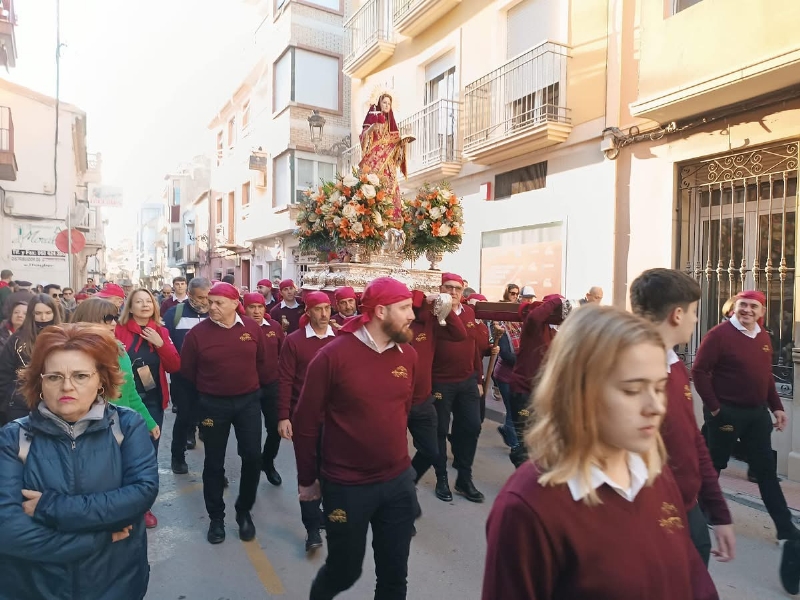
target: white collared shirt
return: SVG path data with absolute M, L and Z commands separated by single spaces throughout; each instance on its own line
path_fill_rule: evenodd
M 378 347 L 374 339 L 363 324 L 359 329 L 355 331 L 353 335 L 374 351 L 380 354 L 392 348 L 396 347 L 402 354 L 403 350 L 395 341 L 390 341 L 381 351 Z
M 316 333 L 311 325 L 307 324 L 305 327 L 306 338 L 317 337 L 320 339 L 323 339 L 327 337 L 335 337 L 335 333 L 332 327 L 329 324 L 324 335 L 321 336 Z
M 263 317 L 261 326 L 270 326 L 270 322 L 265 318 L 264 319 Z
M 460 302 L 459 302 L 457 306 L 451 310 L 457 315 L 460 315 L 463 309 L 463 308 Z
M 643 459 L 638 453 L 629 452 L 627 462 L 631 480 L 630 488 L 624 488 L 610 479 L 598 466 L 592 464 L 590 472 L 590 486 L 595 490 L 605 484 L 609 485 L 612 489 L 629 502 L 633 502 L 637 495 L 645 485 L 648 477 L 648 471 Z M 570 493 L 575 501 L 580 501 L 590 493 L 585 489 L 578 477 L 574 477 L 567 482 Z
M 299 303 L 295 299 L 294 305 L 288 305 L 283 299 L 280 304 L 281 309 L 282 308 L 288 308 L 293 309 L 298 307 Z
M 236 313 L 235 319 L 234 323 L 230 326 L 225 325 L 221 322 L 211 319 L 214 323 L 223 328 L 230 329 L 234 327 L 237 323 L 243 325 L 244 325 L 243 321 L 238 313 Z
M 730 323 L 737 329 L 744 334 L 751 338 L 755 338 L 761 331 L 761 328 L 758 323 L 755 324 L 755 328 L 751 331 L 746 329 L 741 323 L 735 315 L 730 317 Z
M 667 372 L 671 374 L 671 365 L 677 363 L 680 359 L 676 352 L 670 347 L 667 351 Z
M 175 301 L 179 303 L 184 301 L 188 298 L 188 294 L 183 297 L 183 299 L 179 299 L 173 292 L 172 297 L 172 299 Z

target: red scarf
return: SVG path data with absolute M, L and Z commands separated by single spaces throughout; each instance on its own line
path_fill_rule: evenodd
M 134 351 L 138 351 L 141 346 L 142 341 L 146 341 L 142 334 L 142 327 L 131 317 L 124 325 L 125 328 L 135 336 L 139 335 L 139 341 L 133 349 Z M 158 332 L 158 328 L 154 320 L 150 319 L 146 326 Z M 148 342 L 151 351 L 155 353 L 155 348 Z

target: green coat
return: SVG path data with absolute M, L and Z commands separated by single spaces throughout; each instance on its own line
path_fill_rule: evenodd
M 119 365 L 124 377 L 124 382 L 120 389 L 121 394 L 120 398 L 108 400 L 114 404 L 120 406 L 131 408 L 142 416 L 146 423 L 148 431 L 152 431 L 157 425 L 136 390 L 132 370 L 132 364 L 129 356 L 123 347 L 119 359 Z

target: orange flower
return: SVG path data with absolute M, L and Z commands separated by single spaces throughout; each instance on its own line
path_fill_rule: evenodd
M 362 175 L 360 178 L 361 183 L 367 183 L 368 181 L 366 175 Z
M 434 236 L 438 236 L 438 234 L 440 227 L 440 223 L 436 222 L 438 223 L 432 223 L 431 227 L 431 231 Z
M 343 217 L 340 222 L 340 228 L 345 228 L 349 226 L 349 221 L 347 218 Z
M 458 200 L 456 196 L 454 194 L 449 200 L 449 204 L 450 206 L 454 206 L 457 204 Z
M 381 190 L 377 192 L 376 197 L 378 201 L 383 201 L 386 195 L 384 191 L 382 190 Z
M 451 218 L 451 220 L 453 216 L 453 212 L 452 209 L 448 209 L 445 214 L 446 214 L 447 218 Z
M 349 198 L 351 195 L 351 188 L 349 187 L 344 186 L 342 189 L 342 194 L 347 197 Z

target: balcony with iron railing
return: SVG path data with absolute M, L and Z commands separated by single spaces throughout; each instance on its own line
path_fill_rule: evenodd
M 435 23 L 442 17 L 461 3 L 461 0 L 393 0 L 393 27 L 395 32 L 409 37 L 414 37 Z
M 14 124 L 10 107 L 0 106 L 0 180 L 12 181 L 16 181 L 18 169 L 14 148 Z
M 339 158 L 337 166 L 338 172 L 341 174 L 348 174 L 352 172 L 353 168 L 358 168 L 362 158 L 362 149 L 360 143 L 357 143 L 345 150 Z
M 14 7 L 14 0 L 0 0 L 0 45 L 0 63 L 9 67 L 16 67 L 17 49 L 15 34 L 15 29 L 17 25 L 17 16 Z
M 398 124 L 402 136 L 413 136 L 416 140 L 408 144 L 406 153 L 408 178 L 404 184 L 415 187 L 424 180 L 429 181 L 438 181 L 447 180 L 457 175 L 461 169 L 461 139 L 460 132 L 461 102 L 443 99 L 430 104 L 415 114 Z
M 567 103 L 567 77 L 569 54 L 569 47 L 553 42 L 545 42 L 517 57 L 465 87 L 465 114 L 464 157 L 481 164 L 491 164 L 564 142 L 572 129 L 570 113 Z
M 344 23 L 345 35 L 345 57 L 343 63 L 343 73 L 352 78 L 362 79 L 371 73 L 381 64 L 390 58 L 394 52 L 395 46 L 392 24 L 392 11 L 391 0 L 368 0 Z

